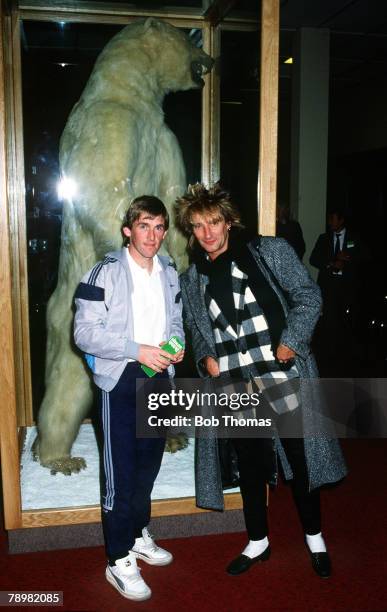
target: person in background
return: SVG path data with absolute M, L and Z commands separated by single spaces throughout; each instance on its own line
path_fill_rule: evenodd
M 310 264 L 319 270 L 317 281 L 321 289 L 323 301 L 323 310 L 322 317 L 317 330 L 316 343 L 322 366 L 325 375 L 347 374 L 352 376 L 354 372 L 354 359 L 360 357 L 356 334 L 360 312 L 361 285 L 364 278 L 364 267 L 370 260 L 370 255 L 366 246 L 360 236 L 347 227 L 346 218 L 342 209 L 337 207 L 331 209 L 327 216 L 328 226 L 328 231 L 319 236 L 310 256 Z
M 276 225 L 276 237 L 283 238 L 293 247 L 301 261 L 302 260 L 305 252 L 305 243 L 301 226 L 298 222 L 290 218 L 290 213 L 289 206 L 283 202 L 279 202 L 277 206 Z

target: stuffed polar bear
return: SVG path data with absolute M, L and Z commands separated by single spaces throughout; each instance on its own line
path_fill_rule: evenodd
M 34 445 L 34 457 L 54 473 L 58 471 L 69 474 L 85 467 L 83 458 L 71 457 L 71 448 L 92 400 L 90 379 L 80 356 L 72 348 L 72 301 L 79 280 L 106 252 L 119 248 L 122 243 L 120 228 L 131 198 L 145 194 L 154 194 L 162 200 L 170 213 L 171 225 L 164 244 L 181 269 L 186 265 L 185 240 L 174 227 L 172 209 L 175 201 L 186 189 L 185 171 L 181 151 L 176 138 L 164 122 L 162 102 L 168 92 L 204 86 L 202 75 L 210 71 L 214 60 L 193 44 L 184 32 L 164 22 L 150 18 L 137 21 L 124 28 L 108 43 L 99 56 L 80 99 L 71 112 L 60 141 L 60 162 L 62 178 L 72 187 L 72 196 L 64 201 L 58 281 L 57 287 L 49 301 L 47 315 L 46 391 L 38 416 L 38 436 Z

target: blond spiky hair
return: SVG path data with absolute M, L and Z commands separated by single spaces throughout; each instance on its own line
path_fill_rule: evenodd
M 222 188 L 220 184 L 216 183 L 208 188 L 202 183 L 198 183 L 188 186 L 187 192 L 181 197 L 176 200 L 175 210 L 176 224 L 185 235 L 189 236 L 189 246 L 192 247 L 195 240 L 192 231 L 192 216 L 196 213 L 212 217 L 216 215 L 221 215 L 225 221 L 235 227 L 243 228 L 241 221 L 239 212 L 233 203 L 230 194 Z

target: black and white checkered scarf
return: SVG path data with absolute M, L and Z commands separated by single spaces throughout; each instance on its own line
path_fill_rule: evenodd
M 298 393 L 298 373 L 295 365 L 279 364 L 275 359 L 272 348 L 272 343 L 266 318 L 262 309 L 255 298 L 249 286 L 247 276 L 232 260 L 231 265 L 232 294 L 236 315 L 236 327 L 228 321 L 215 299 L 211 295 L 208 277 L 205 282 L 206 289 L 205 298 L 213 328 L 219 363 L 220 372 L 234 378 L 249 380 L 253 379 L 274 411 L 278 414 L 283 414 L 297 408 L 299 404 Z

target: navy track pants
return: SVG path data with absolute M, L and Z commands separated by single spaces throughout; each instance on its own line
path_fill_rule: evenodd
M 117 559 L 125 557 L 133 546 L 136 537 L 140 537 L 142 529 L 149 524 L 151 511 L 151 492 L 160 468 L 165 442 L 164 438 L 136 438 L 136 378 L 146 377 L 138 362 L 130 362 L 126 367 L 116 386 L 109 392 L 99 390 L 99 415 L 103 433 L 102 479 L 101 490 L 102 522 L 107 556 L 110 563 L 114 563 Z M 166 377 L 168 373 L 164 372 L 158 376 Z

